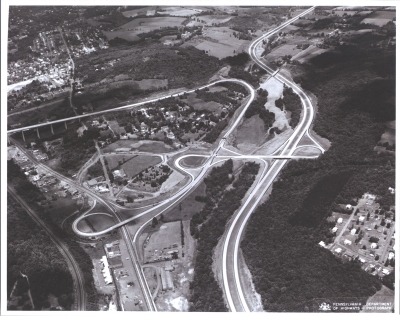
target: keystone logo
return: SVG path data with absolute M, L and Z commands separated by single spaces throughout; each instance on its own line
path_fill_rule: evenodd
M 328 304 L 324 302 L 319 306 L 319 310 L 322 311 L 331 311 L 331 309 L 330 304 Z

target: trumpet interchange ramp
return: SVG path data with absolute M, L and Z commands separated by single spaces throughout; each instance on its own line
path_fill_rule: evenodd
M 156 205 L 148 208 L 137 208 L 137 215 L 123 220 L 119 212 L 121 207 L 106 200 L 85 187 L 68 178 L 58 174 L 43 164 L 40 165 L 64 181 L 82 190 L 96 202 L 105 205 L 109 212 L 114 216 L 118 223 L 102 231 L 94 232 L 83 232 L 78 229 L 78 223 L 90 214 L 95 205 L 75 220 L 72 228 L 75 233 L 84 237 L 92 237 L 102 235 L 120 227 L 123 237 L 127 245 L 130 257 L 139 281 L 142 294 L 148 310 L 156 311 L 157 309 L 143 273 L 142 266 L 139 260 L 137 243 L 141 233 L 151 220 L 182 200 L 202 181 L 209 170 L 215 165 L 229 159 L 259 161 L 262 165 L 258 182 L 254 185 L 239 210 L 235 212 L 227 229 L 223 242 L 222 267 L 223 289 L 228 306 L 231 311 L 252 311 L 247 302 L 246 295 L 243 290 L 239 268 L 238 257 L 240 243 L 247 221 L 288 160 L 293 159 L 313 159 L 319 156 L 300 156 L 294 154 L 295 150 L 304 146 L 299 146 L 300 140 L 304 137 L 310 138 L 315 145 L 306 145 L 319 149 L 323 154 L 324 148 L 312 138 L 309 132 L 314 116 L 314 110 L 310 99 L 297 85 L 266 65 L 256 53 L 256 49 L 259 44 L 273 34 L 281 30 L 302 16 L 314 10 L 314 6 L 299 15 L 289 20 L 255 40 L 249 47 L 249 54 L 253 61 L 276 79 L 292 89 L 300 97 L 303 109 L 301 119 L 290 137 L 273 153 L 269 155 L 261 155 L 241 154 L 224 147 L 233 131 L 238 127 L 247 109 L 255 98 L 255 91 L 253 87 L 243 80 L 233 79 L 225 79 L 216 81 L 199 88 L 203 89 L 221 82 L 235 82 L 246 87 L 250 94 L 246 104 L 230 126 L 214 150 L 209 154 L 185 154 L 182 150 L 175 155 L 179 158 L 174 158 L 174 168 L 188 176 L 189 182 L 177 192 Z M 103 111 L 11 130 L 7 133 L 13 133 L 44 126 L 108 112 L 136 107 L 172 96 L 178 96 L 185 93 L 194 92 L 197 88 L 192 90 L 138 103 Z M 203 157 L 205 161 L 202 166 L 192 168 L 182 164 L 182 160 L 189 157 Z M 135 227 L 133 237 L 125 225 L 139 218 L 145 221 L 140 227 Z M 218 153 L 222 150 L 223 154 Z

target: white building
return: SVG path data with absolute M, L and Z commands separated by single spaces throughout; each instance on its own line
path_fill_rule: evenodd
M 109 270 L 108 262 L 106 256 L 102 256 L 102 260 L 101 258 L 100 260 L 103 265 L 102 273 L 104 278 L 105 282 L 106 285 L 110 284 L 114 281 L 112 281 L 112 277 L 110 273 L 110 268 Z
M 332 232 L 334 233 L 338 230 L 338 226 L 337 228 L 336 226 L 332 228 Z
M 371 246 L 369 246 L 373 249 L 376 249 L 377 248 L 377 244 L 375 243 L 371 243 Z
M 344 241 L 345 246 L 346 245 L 351 245 L 352 243 L 350 240 L 346 239 Z
M 351 235 L 355 235 L 356 231 L 356 230 L 354 227 L 351 231 Z
M 337 221 L 337 223 L 341 224 L 343 222 L 343 218 L 339 218 Z
M 346 205 L 346 210 L 352 210 L 352 206 L 349 204 Z

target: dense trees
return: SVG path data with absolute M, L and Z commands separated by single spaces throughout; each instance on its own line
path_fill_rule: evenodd
M 394 187 L 395 182 L 394 171 L 395 159 L 391 153 L 378 153 L 373 150 L 384 130 L 383 120 L 393 120 L 394 106 L 389 100 L 394 94 L 394 52 L 371 49 L 370 43 L 364 47 L 339 48 L 333 53 L 323 54 L 312 60 L 310 65 L 295 66 L 304 68 L 301 75 L 295 79 L 318 97 L 318 114 L 316 118 L 314 128 L 318 133 L 331 141 L 331 147 L 318 160 L 290 161 L 280 175 L 280 179 L 274 183 L 272 192 L 267 203 L 260 206 L 250 219 L 242 245 L 243 251 L 257 291 L 262 296 L 264 309 L 268 311 L 289 311 L 294 312 L 311 310 L 313 299 L 317 298 L 334 299 L 338 297 L 363 297 L 364 301 L 382 287 L 379 279 L 361 270 L 358 263 L 354 262 L 343 263 L 329 251 L 318 246 L 319 240 L 330 241 L 329 229 L 331 225 L 325 220 L 337 203 L 348 203 L 354 205 L 354 198 L 360 198 L 363 193 L 368 192 L 378 195 L 378 200 L 386 211 L 394 202 L 394 195 L 389 192 L 388 187 Z M 367 94 L 370 98 L 383 101 L 364 107 L 364 102 L 369 103 L 360 91 L 366 91 L 375 84 L 382 89 L 373 89 L 375 95 Z M 380 86 L 379 81 L 384 81 L 391 88 Z M 287 94 L 282 100 L 286 104 Z M 386 101 L 386 106 L 379 106 Z M 393 282 L 384 280 L 389 285 Z M 317 196 L 325 197 L 324 201 Z
M 236 66 L 232 66 L 228 74 L 229 74 L 230 77 L 240 79 L 247 82 L 256 88 L 259 86 L 259 81 L 258 77 L 255 76 L 244 70 L 243 67 Z
M 233 165 L 232 160 L 229 160 L 220 167 L 214 167 L 205 180 L 206 186 L 206 204 L 202 211 L 194 215 L 190 223 L 191 232 L 198 240 L 198 253 L 195 264 L 195 271 L 194 278 L 190 285 L 191 291 L 190 304 L 191 302 L 190 310 L 200 312 L 212 312 L 227 311 L 222 295 L 222 291 L 215 279 L 212 269 L 212 262 L 213 250 L 224 231 L 226 223 L 235 210 L 240 207 L 241 201 L 247 191 L 252 184 L 259 169 L 259 165 L 253 162 L 244 165 L 239 175 L 237 180 L 233 182 L 233 186 L 230 190 L 226 190 L 226 186 L 234 180 L 232 175 L 233 169 Z
M 295 128 L 299 122 L 302 108 L 302 104 L 299 95 L 295 93 L 292 89 L 285 86 L 283 92 L 283 101 L 286 110 L 291 112 L 290 127 Z M 280 107 L 278 101 L 278 107 Z
M 26 213 L 10 196 L 7 200 L 7 224 L 8 228 L 7 233 L 7 291 L 9 296 L 16 280 L 22 284 L 25 282 L 20 273 L 21 272 L 28 276 L 29 280 L 29 285 L 20 288 L 14 295 L 22 295 L 30 287 L 36 309 L 40 310 L 47 299 L 47 295 L 51 293 L 57 297 L 65 296 L 68 299 L 58 303 L 66 309 L 70 309 L 73 298 L 73 281 L 66 263 L 59 251 L 47 235 Z
M 202 139 L 207 142 L 212 143 L 216 141 L 220 134 L 228 124 L 227 119 L 224 119 L 220 121 L 213 127 L 213 129 Z
M 272 126 L 275 120 L 275 114 L 272 112 L 268 111 L 265 107 L 265 105 L 267 101 L 267 97 L 268 93 L 266 93 L 266 95 L 262 93 L 258 95 L 257 99 L 253 100 L 253 101 L 248 108 L 245 113 L 245 117 L 248 118 L 258 114 L 260 118 L 264 121 L 264 126 L 265 130 L 266 130 Z

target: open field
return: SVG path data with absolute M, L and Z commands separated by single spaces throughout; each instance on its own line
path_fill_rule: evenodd
M 320 154 L 321 152 L 320 150 L 314 147 L 302 147 L 297 149 L 296 149 L 293 154 L 295 156 L 316 156 Z
M 120 29 L 125 30 L 135 31 L 137 34 L 150 32 L 161 28 L 170 27 L 181 26 L 185 18 L 179 17 L 153 17 L 149 18 L 139 18 L 129 22 L 121 26 Z
M 162 142 L 158 141 L 154 141 L 142 140 L 141 141 L 135 140 L 119 140 L 111 144 L 110 144 L 102 149 L 103 152 L 106 153 L 117 151 L 119 149 L 134 150 L 145 151 L 153 153 L 164 153 L 174 151 L 170 146 L 166 145 Z
M 188 42 L 186 45 L 189 44 L 193 45 L 198 49 L 207 51 L 209 55 L 211 55 L 221 59 L 241 52 L 246 51 L 249 45 L 250 41 L 246 40 L 242 40 L 237 38 L 233 36 L 234 30 L 230 29 L 227 27 L 211 27 L 203 31 L 202 37 Z
M 202 165 L 203 165 L 206 160 L 206 158 L 202 157 L 190 156 L 192 157 L 183 158 L 185 159 L 181 160 L 181 164 L 189 168 L 196 168 L 201 166 Z
M 185 220 L 190 220 L 194 214 L 202 210 L 204 203 L 196 201 L 195 198 L 197 195 L 204 196 L 206 192 L 205 193 L 206 186 L 203 181 L 193 192 L 192 192 L 178 205 L 176 205 L 170 210 L 164 214 L 164 221 L 174 221 L 182 219 Z M 182 211 L 180 211 L 179 205 L 181 204 Z
M 158 261 L 158 258 L 167 257 L 171 255 L 167 252 L 178 251 L 178 256 L 181 257 L 181 221 L 176 221 L 174 222 L 162 223 L 158 230 L 153 232 L 149 232 L 147 239 L 146 237 L 147 242 L 145 242 L 143 250 L 144 250 L 144 262 L 151 262 Z
M 139 41 L 140 39 L 137 35 L 136 36 L 137 32 L 127 31 L 103 31 L 103 34 L 106 36 L 107 40 L 111 40 L 117 37 L 120 38 L 130 41 Z
M 134 17 L 138 15 L 147 15 L 152 13 L 153 11 L 154 13 L 154 7 L 152 7 L 148 6 L 150 7 L 145 7 L 143 8 L 126 11 L 122 12 L 122 14 L 126 17 Z
M 250 146 L 252 150 L 265 136 L 266 132 L 264 129 L 264 123 L 262 119 L 257 114 L 248 119 L 245 118 L 243 122 L 240 126 L 236 134 L 235 142 L 238 148 L 241 150 L 251 149 L 248 147 Z
M 138 87 L 142 90 L 152 90 L 161 88 L 168 87 L 168 79 L 143 79 L 139 81 L 134 81 L 140 86 Z
M 123 163 L 122 167 L 129 178 L 131 178 L 135 176 L 139 173 L 147 168 L 155 165 L 161 162 L 161 158 L 160 157 L 150 156 L 146 156 L 140 155 L 128 161 L 124 164 Z
M 317 56 L 323 53 L 328 51 L 330 49 L 325 49 L 319 48 L 315 46 L 309 46 L 308 48 L 300 52 L 295 56 L 293 56 L 292 60 L 297 60 L 301 63 L 307 62 L 308 61 L 312 58 Z
M 208 25 L 212 25 L 213 23 L 218 24 L 227 22 L 234 17 L 227 15 L 206 15 L 204 16 L 200 16 L 198 17 L 200 20 L 202 24 Z
M 169 191 L 173 188 L 180 183 L 183 184 L 184 182 L 185 176 L 179 172 L 174 170 L 173 171 L 169 176 L 168 179 L 164 182 L 162 184 L 160 188 L 160 193 L 168 192 Z
M 147 168 L 155 165 L 161 162 L 161 158 L 156 156 L 150 156 L 140 155 L 132 157 L 132 155 L 128 156 L 122 155 L 109 155 L 104 158 L 107 160 L 109 168 L 111 170 L 119 166 L 124 170 L 128 178 L 131 178 Z
M 376 11 L 362 21 L 362 23 L 367 23 L 376 25 L 381 27 L 382 26 L 393 20 L 394 17 L 395 19 L 396 13 L 395 11 Z
M 96 214 L 87 217 L 86 220 L 90 222 L 93 226 L 96 231 L 101 231 L 115 224 L 116 224 L 112 217 L 106 215 L 100 214 Z
M 60 225 L 64 219 L 76 211 L 78 208 L 75 200 L 71 199 L 71 197 L 61 197 L 56 201 L 52 201 L 51 203 L 51 207 L 48 211 L 47 214 L 51 217 L 52 221 Z
M 296 45 L 292 44 L 286 44 L 284 45 L 279 47 L 275 49 L 266 55 L 265 58 L 268 62 L 271 62 L 280 57 L 287 55 L 295 56 L 297 54 L 303 50 L 296 48 Z
M 83 231 L 81 232 L 88 233 L 93 232 L 93 231 L 89 226 L 86 221 L 87 220 L 81 220 L 78 224 L 77 226 L 78 230 Z
M 172 16 L 185 16 L 185 17 L 198 14 L 204 11 L 195 7 L 159 7 L 157 11 L 158 13 L 163 14 L 168 14 Z
M 207 110 L 220 114 L 223 107 L 223 105 L 214 101 L 206 102 L 200 99 L 196 98 L 194 93 L 190 93 L 192 94 L 189 94 L 187 100 L 189 105 L 194 107 L 193 108 L 196 110 Z
M 133 155 L 108 155 L 104 157 L 108 164 L 109 169 L 111 170 L 117 167 L 121 161 L 121 165 L 126 161 L 134 157 Z
M 114 131 L 114 133 L 122 134 L 120 133 L 126 133 L 125 129 L 123 128 L 125 127 L 120 127 L 117 121 L 108 121 L 108 123 L 109 127 Z
M 354 15 L 357 11 L 349 11 L 335 10 L 334 13 L 339 16 L 341 17 L 345 15 L 350 16 Z

